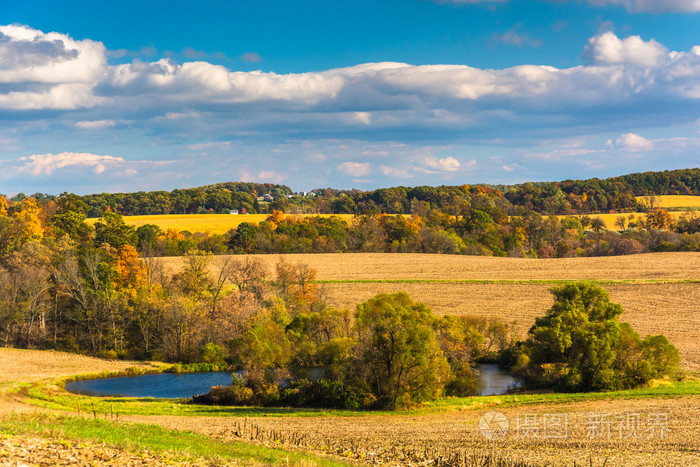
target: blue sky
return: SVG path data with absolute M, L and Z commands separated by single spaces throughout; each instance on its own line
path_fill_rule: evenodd
M 0 192 L 89 192 L 165 189 L 234 180 L 279 182 L 299 190 L 327 186 L 365 189 L 396 185 L 496 183 L 602 177 L 640 171 L 700 166 L 700 0 L 498 0 L 304 1 L 121 2 L 0 0 L 0 57 Z

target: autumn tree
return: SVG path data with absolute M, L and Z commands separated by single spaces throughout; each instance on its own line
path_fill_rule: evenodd
M 115 212 L 105 211 L 101 219 L 94 224 L 95 234 L 95 245 L 99 246 L 105 243 L 116 249 L 120 249 L 123 245 L 135 245 L 137 238 L 135 227 L 125 223 L 121 215 Z
M 362 359 L 365 371 L 363 375 L 373 392 L 380 400 L 379 404 L 391 407 L 432 399 L 439 394 L 447 377 L 448 365 L 437 341 L 433 325 L 435 319 L 430 310 L 423 304 L 414 303 L 405 292 L 394 294 L 381 294 L 358 306 L 356 316 L 359 337 L 362 348 Z

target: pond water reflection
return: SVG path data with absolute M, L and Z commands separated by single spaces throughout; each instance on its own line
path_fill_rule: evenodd
M 232 374 L 228 372 L 206 372 L 202 373 L 190 373 L 176 374 L 166 373 L 126 377 L 119 377 L 77 381 L 66 383 L 66 390 L 73 393 L 95 396 L 113 396 L 167 398 L 189 398 L 194 395 L 207 393 L 211 387 L 230 384 Z M 477 395 L 482 396 L 503 394 L 513 387 L 517 386 L 519 382 L 506 371 L 501 369 L 495 364 L 480 364 L 476 366 L 478 371 L 477 382 Z M 322 369 L 309 369 L 308 379 L 318 379 L 326 373 Z

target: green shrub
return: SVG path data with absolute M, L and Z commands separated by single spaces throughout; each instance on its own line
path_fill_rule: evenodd
M 530 386 L 552 388 L 569 391 L 580 391 L 622 389 L 643 385 L 652 379 L 672 374 L 678 366 L 679 356 L 677 349 L 663 336 L 651 336 L 642 341 L 627 323 L 620 323 L 616 320 L 622 312 L 622 306 L 610 302 L 608 293 L 593 284 L 584 282 L 566 285 L 551 290 L 557 299 L 545 316 L 537 319 L 525 342 L 520 343 L 512 358 L 514 371 Z
M 211 363 L 224 364 L 226 356 L 223 348 L 220 346 L 210 342 L 203 346 L 200 350 L 200 357 L 202 362 L 207 363 Z
M 281 390 L 278 403 L 281 405 L 287 405 L 295 407 L 327 408 L 356 410 L 362 407 L 363 395 L 354 388 L 345 384 L 340 381 L 333 381 L 325 379 L 321 379 L 314 381 L 304 379 L 291 382 L 288 387 Z

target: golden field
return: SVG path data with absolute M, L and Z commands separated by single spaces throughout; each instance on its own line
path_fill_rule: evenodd
M 627 223 L 629 223 L 629 216 L 631 215 L 635 216 L 632 222 L 638 222 L 642 220 L 646 220 L 646 213 L 605 213 L 603 214 L 590 214 L 588 217 L 592 219 L 599 218 L 603 221 L 607 230 L 612 230 L 619 231 L 620 229 L 616 222 L 619 217 L 625 217 Z M 686 211 L 670 211 L 669 213 L 675 222 L 681 217 L 688 215 Z M 568 216 L 558 216 L 560 219 Z
M 662 195 L 658 196 L 655 196 L 655 205 L 652 207 L 657 207 L 669 209 L 673 208 L 678 209 L 683 209 L 687 208 L 692 209 L 700 209 L 700 196 L 684 195 Z M 649 198 L 647 197 L 636 197 L 637 201 L 640 202 L 647 203 Z
M 241 215 L 221 214 L 171 214 L 167 215 L 159 215 L 123 216 L 125 223 L 139 227 L 146 224 L 155 224 L 163 230 L 172 229 L 179 231 L 189 231 L 193 233 L 200 232 L 205 232 L 213 234 L 223 234 L 245 222 L 256 224 L 268 218 L 270 214 L 245 214 Z M 288 214 L 293 218 L 297 219 L 306 217 L 317 216 L 316 214 Z M 334 215 L 341 218 L 349 222 L 355 216 L 348 214 Z M 98 220 L 97 218 L 91 218 L 87 221 L 92 224 Z M 330 215 L 321 214 L 322 217 L 330 217 Z
M 414 300 L 425 303 L 437 314 L 462 314 L 499 317 L 509 321 L 516 321 L 518 330 L 523 334 L 532 326 L 536 317 L 543 315 L 553 302 L 549 290 L 560 281 L 581 280 L 601 281 L 613 301 L 622 304 L 625 311 L 621 320 L 628 321 L 642 336 L 664 333 L 680 350 L 685 368 L 700 370 L 700 259 L 700 252 L 675 252 L 606 257 L 539 259 L 417 254 L 362 253 L 342 254 L 250 255 L 265 262 L 270 275 L 281 256 L 293 263 L 304 263 L 315 269 L 327 301 L 331 306 L 351 308 L 379 293 L 407 292 Z M 183 258 L 171 257 L 160 259 L 171 273 L 178 271 Z

